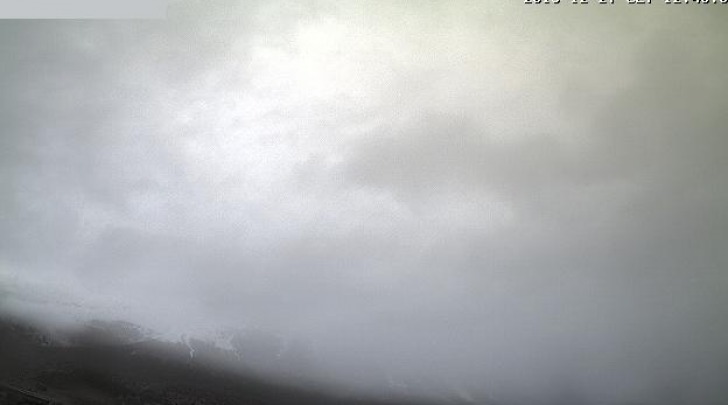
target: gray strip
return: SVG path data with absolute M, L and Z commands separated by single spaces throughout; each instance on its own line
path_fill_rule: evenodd
M 0 19 L 162 19 L 166 18 L 167 6 L 167 0 L 0 0 Z

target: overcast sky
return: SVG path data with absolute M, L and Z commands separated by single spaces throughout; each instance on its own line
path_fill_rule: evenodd
M 728 5 L 599 5 L 526 5 L 517 0 L 424 2 L 174 2 L 165 21 L 1 21 L 0 35 L 0 304 L 10 311 L 47 320 L 80 317 L 122 318 L 174 334 L 250 325 L 312 342 L 320 357 L 345 380 L 362 381 L 361 370 L 385 370 L 402 378 L 436 379 L 501 396 L 543 397 L 567 389 L 596 402 L 645 401 L 728 404 L 728 45 Z

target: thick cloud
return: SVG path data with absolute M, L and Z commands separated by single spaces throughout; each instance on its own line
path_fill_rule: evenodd
M 725 118 L 726 6 L 529 5 L 506 3 L 447 2 L 414 7 L 403 3 L 174 3 L 165 22 L 2 22 L 3 63 L 0 69 L 0 157 L 0 272 L 7 307 L 34 317 L 122 317 L 175 335 L 250 324 L 313 343 L 325 375 L 339 375 L 339 383 L 378 390 L 395 380 L 459 393 L 517 399 L 582 397 L 594 402 L 627 401 L 725 403 L 728 349 L 726 254 L 728 189 L 725 178 L 728 123 Z

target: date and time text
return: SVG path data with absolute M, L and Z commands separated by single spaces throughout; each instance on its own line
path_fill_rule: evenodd
M 728 5 L 728 0 L 649 0 L 524 0 L 524 4 L 578 4 L 582 5 L 593 4 L 608 5 L 618 3 L 624 3 L 630 5 L 643 5 L 656 4 L 679 5 L 697 4 L 701 5 L 714 4 L 719 4 Z

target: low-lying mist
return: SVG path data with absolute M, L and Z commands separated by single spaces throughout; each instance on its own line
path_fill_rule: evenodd
M 649 5 L 530 6 L 517 2 L 281 2 L 172 2 L 166 21 L 0 21 L 0 249 L 0 310 L 47 325 L 78 324 L 95 319 L 128 321 L 150 329 L 162 340 L 213 339 L 225 331 L 246 330 L 305 347 L 314 381 L 335 390 L 375 395 L 396 388 L 415 396 L 509 403 L 612 404 L 728 404 L 728 255 L 726 99 L 726 7 Z

